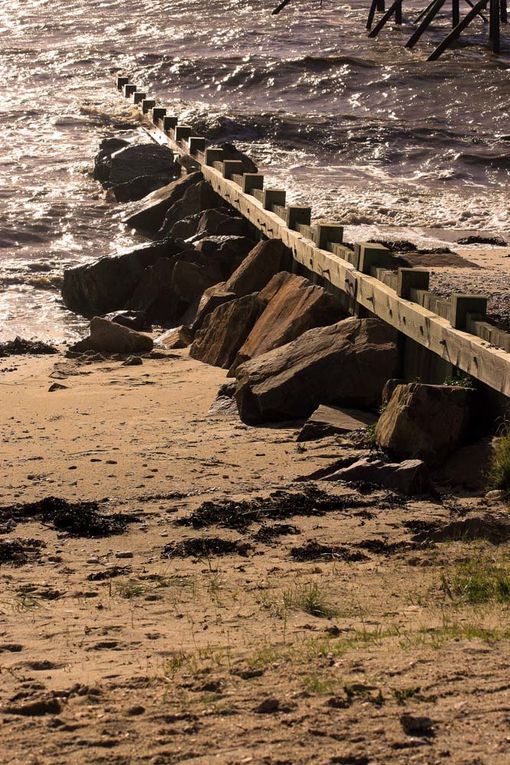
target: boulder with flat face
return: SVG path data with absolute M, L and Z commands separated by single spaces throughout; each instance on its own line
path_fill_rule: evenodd
M 168 258 L 185 249 L 187 245 L 177 240 L 165 240 L 134 247 L 117 255 L 104 257 L 91 263 L 64 270 L 62 293 L 63 301 L 67 308 L 85 316 L 101 315 L 109 312 L 127 308 L 129 300 L 135 289 L 143 278 L 145 270 L 160 258 Z
M 394 374 L 397 363 L 396 332 L 380 320 L 373 318 L 365 319 L 349 318 L 332 325 L 311 329 L 292 342 L 263 354 L 243 364 L 236 369 L 237 385 L 236 398 L 241 419 L 248 423 L 254 423 L 308 417 L 321 403 L 371 409 L 379 404 L 384 383 Z
M 253 247 L 253 241 L 245 236 L 212 235 L 201 240 L 195 245 L 197 250 L 216 263 L 222 274 L 222 280 L 228 279 L 244 260 Z
M 270 239 L 257 243 L 227 281 L 226 289 L 234 293 L 239 297 L 262 290 L 276 273 L 290 271 L 292 264 L 292 255 L 289 249 L 279 239 Z
M 100 317 L 94 317 L 90 324 L 90 335 L 72 346 L 70 350 L 76 352 L 83 352 L 91 350 L 101 353 L 140 354 L 150 352 L 153 347 L 153 341 L 151 337 Z
M 191 331 L 194 336 L 198 330 L 202 327 L 206 318 L 219 306 L 236 298 L 236 294 L 227 290 L 225 282 L 221 282 L 212 286 L 205 290 L 199 302 L 196 314 L 191 327 Z
M 181 170 L 175 161 L 173 153 L 168 147 L 152 143 L 145 144 L 136 144 L 121 148 L 109 155 L 103 164 L 103 177 L 101 181 L 104 186 L 108 188 L 132 181 L 142 176 L 151 176 L 166 177 L 167 182 L 176 177 Z
M 142 175 L 111 187 L 108 191 L 108 197 L 123 203 L 141 200 L 156 190 L 168 184 L 169 178 L 168 174 L 160 175 Z
M 210 184 L 205 179 L 188 185 L 185 191 L 171 206 L 167 207 L 163 222 L 157 236 L 162 237 L 169 235 L 172 229 L 178 221 L 201 212 L 215 208 L 222 207 L 224 204 L 222 198 L 217 195 Z
M 116 137 L 112 137 L 101 140 L 99 150 L 94 160 L 93 178 L 103 183 L 107 182 L 110 170 L 110 161 L 111 155 L 117 151 L 130 145 L 128 141 Z
M 412 459 L 401 462 L 393 463 L 384 462 L 380 460 L 366 457 L 323 478 L 327 481 L 336 481 L 341 480 L 346 482 L 371 484 L 393 490 L 408 495 L 424 494 L 432 488 L 427 466 L 422 460 Z
M 192 241 L 197 241 L 205 237 L 218 235 L 223 236 L 227 235 L 246 236 L 249 234 L 249 226 L 246 220 L 229 209 L 223 208 L 214 209 L 205 210 L 200 217 L 196 231 Z
M 237 352 L 263 308 L 256 294 L 234 299 L 219 306 L 206 318 L 202 327 L 197 333 L 190 349 L 190 356 L 205 363 L 224 368 L 228 368 L 234 359 Z
M 304 441 L 315 440 L 334 435 L 340 435 L 367 428 L 375 424 L 378 418 L 374 413 L 351 408 L 320 405 L 312 414 L 303 426 L 297 438 L 297 441 Z
M 186 307 L 179 299 L 174 290 L 172 280 L 175 258 L 160 258 L 147 268 L 135 288 L 127 304 L 129 310 L 141 312 L 152 322 L 165 325 L 175 321 Z
M 129 227 L 134 228 L 150 235 L 155 235 L 162 226 L 166 213 L 174 204 L 178 202 L 191 187 L 203 181 L 203 176 L 201 172 L 197 172 L 178 179 L 158 189 L 139 202 L 132 205 L 128 208 L 123 218 L 123 222 Z
M 442 385 L 429 385 L 418 383 L 397 385 L 376 426 L 376 441 L 379 446 L 401 457 L 421 458 L 431 465 L 438 465 L 459 445 L 469 426 L 471 407 L 474 393 L 470 388 Z
M 338 321 L 342 314 L 331 295 L 320 286 L 314 285 L 304 277 L 287 273 L 282 273 L 274 276 L 258 296 L 264 301 L 269 297 L 267 305 L 240 350 L 234 363 L 234 368 L 244 362 L 289 342 L 300 336 L 303 332 L 314 327 L 327 325 Z

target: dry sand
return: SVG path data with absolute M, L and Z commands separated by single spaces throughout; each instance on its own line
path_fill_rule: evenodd
M 429 524 L 444 522 L 473 507 L 487 509 L 486 499 L 445 497 L 427 501 L 405 501 L 386 492 L 357 492 L 346 486 L 314 485 L 338 496 L 338 505 L 323 514 L 285 512 L 280 519 L 253 520 L 238 530 L 215 525 L 198 529 L 178 524 L 207 500 L 251 498 L 280 488 L 301 493 L 309 485 L 295 480 L 362 448 L 336 436 L 302 445 L 295 443 L 297 424 L 271 428 L 247 428 L 233 415 L 208 415 L 208 409 L 226 373 L 190 360 L 184 350 L 131 367 L 114 360 L 83 364 L 61 358 L 4 359 L 0 365 L 2 486 L 0 490 L 0 541 L 36 539 L 25 565 L 0 562 L 0 717 L 2 724 L 0 762 L 6 765 L 90 763 L 165 765 L 169 763 L 460 763 L 502 765 L 510 760 L 510 621 L 507 605 L 468 605 L 441 583 L 454 583 L 459 560 L 508 561 L 508 546 L 457 542 L 416 545 L 412 535 Z M 103 500 L 104 511 L 137 514 L 124 533 L 97 539 L 74 537 L 38 520 L 8 521 L 11 504 L 38 500 L 51 495 L 72 500 Z M 163 558 L 163 547 L 173 542 L 208 537 L 251 545 L 245 555 Z M 291 551 L 313 541 L 340 548 L 335 556 L 301 561 Z M 54 382 L 67 387 L 48 392 Z

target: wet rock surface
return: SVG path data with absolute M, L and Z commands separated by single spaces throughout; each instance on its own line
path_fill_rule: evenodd
M 13 340 L 0 343 L 0 357 L 16 356 L 21 355 L 45 355 L 58 353 L 58 350 L 54 346 L 41 341 L 27 340 L 20 337 L 17 337 Z

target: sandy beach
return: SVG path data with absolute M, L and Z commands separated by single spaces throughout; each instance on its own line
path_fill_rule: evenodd
M 235 414 L 207 414 L 226 372 L 189 359 L 185 350 L 144 359 L 141 366 L 124 366 L 120 360 L 78 361 L 59 356 L 2 360 L 1 456 L 3 465 L 1 549 L 16 539 L 23 558 L 2 564 L 0 606 L 2 763 L 248 763 L 506 763 L 510 741 L 508 611 L 496 603 L 470 606 L 456 596 L 453 583 L 461 561 L 477 560 L 484 566 L 508 559 L 506 550 L 488 542 L 434 541 L 433 530 L 463 517 L 467 511 L 485 512 L 490 504 L 485 498 L 444 496 L 414 501 L 382 490 L 359 492 L 346 485 L 298 480 L 351 453 L 367 453 L 359 439 L 335 436 L 302 444 L 295 442 L 300 423 L 248 429 Z M 123 533 L 97 538 L 77 537 L 35 517 L 8 511 L 9 507 L 52 496 L 75 502 L 98 500 L 100 513 L 130 515 Z M 243 522 L 230 523 L 225 500 L 245 501 Z M 252 500 L 283 491 L 264 506 Z M 48 392 L 55 382 L 64 387 Z

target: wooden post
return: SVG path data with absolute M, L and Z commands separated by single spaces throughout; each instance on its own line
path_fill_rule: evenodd
M 382 245 L 373 243 L 360 243 L 359 248 L 359 263 L 358 270 L 365 274 L 371 274 L 371 267 L 376 267 L 389 268 L 393 263 L 393 259 L 390 251 Z
M 175 128 L 174 137 L 176 142 L 183 140 L 187 140 L 190 138 L 192 131 L 192 127 L 187 125 L 176 125 Z
M 233 174 L 242 174 L 244 167 L 243 162 L 239 160 L 224 160 L 223 163 L 222 173 L 224 178 L 231 179 Z
M 376 37 L 381 30 L 392 16 L 397 14 L 397 9 L 400 14 L 401 19 L 401 12 L 402 0 L 394 0 L 393 4 L 390 7 L 378 22 L 374 28 L 369 32 L 369 37 Z
M 508 23 L 507 8 L 507 0 L 500 0 L 500 18 L 502 23 Z
M 273 205 L 277 205 L 284 206 L 285 204 L 286 193 L 285 190 L 275 189 L 266 189 L 262 191 L 262 202 L 264 209 L 271 210 Z
M 123 86 L 123 95 L 127 98 L 131 97 L 136 91 L 137 87 L 136 85 L 129 83 L 128 83 Z
M 204 152 L 206 147 L 206 138 L 193 136 L 189 138 L 188 143 L 190 154 L 194 154 L 199 151 Z
M 134 91 L 132 95 L 133 95 L 133 103 L 136 105 L 141 104 L 142 102 L 146 97 L 146 93 L 143 91 Z
M 263 189 L 264 183 L 264 175 L 257 173 L 245 173 L 243 176 L 243 183 L 242 188 L 244 192 L 251 195 L 254 189 Z
M 210 148 L 206 149 L 205 154 L 205 164 L 209 166 L 213 166 L 215 162 L 219 161 L 222 162 L 224 155 L 224 150 L 221 148 L 215 147 L 217 148 Z
M 455 28 L 460 20 L 460 0 L 452 0 L 452 27 Z
M 284 219 L 286 224 L 289 229 L 295 230 L 298 223 L 299 224 L 310 225 L 311 217 L 311 208 L 306 206 L 298 205 L 293 205 L 285 208 L 285 217 Z
M 343 243 L 343 233 L 344 227 L 341 225 L 333 223 L 323 223 L 319 222 L 312 226 L 312 232 L 313 240 L 319 248 L 327 250 L 328 243 Z
M 411 300 L 411 289 L 417 289 L 428 290 L 429 284 L 430 273 L 424 270 L 409 268 L 398 268 L 398 278 L 396 291 L 398 296 L 408 300 Z
M 153 107 L 152 112 L 152 119 L 153 123 L 157 124 L 160 120 L 162 121 L 166 114 L 166 108 L 162 107 Z
M 144 114 L 148 113 L 155 105 L 155 103 L 156 103 L 154 99 L 144 99 L 141 104 L 142 112 Z
M 467 314 L 475 314 L 481 317 L 485 317 L 487 313 L 487 306 L 488 298 L 480 295 L 474 295 L 452 294 L 450 302 L 450 322 L 452 326 L 457 329 L 466 329 L 466 324 Z
M 174 130 L 178 122 L 178 117 L 174 116 L 167 115 L 163 117 L 163 131 L 166 133 L 171 130 Z
M 501 7 L 500 0 L 490 0 L 490 14 L 489 19 L 490 23 L 489 32 L 489 38 L 492 44 L 492 51 L 497 54 L 500 52 L 500 19 Z
M 121 76 L 117 77 L 117 89 L 122 92 L 123 90 L 124 85 L 128 84 L 129 82 L 129 78 L 124 76 Z

